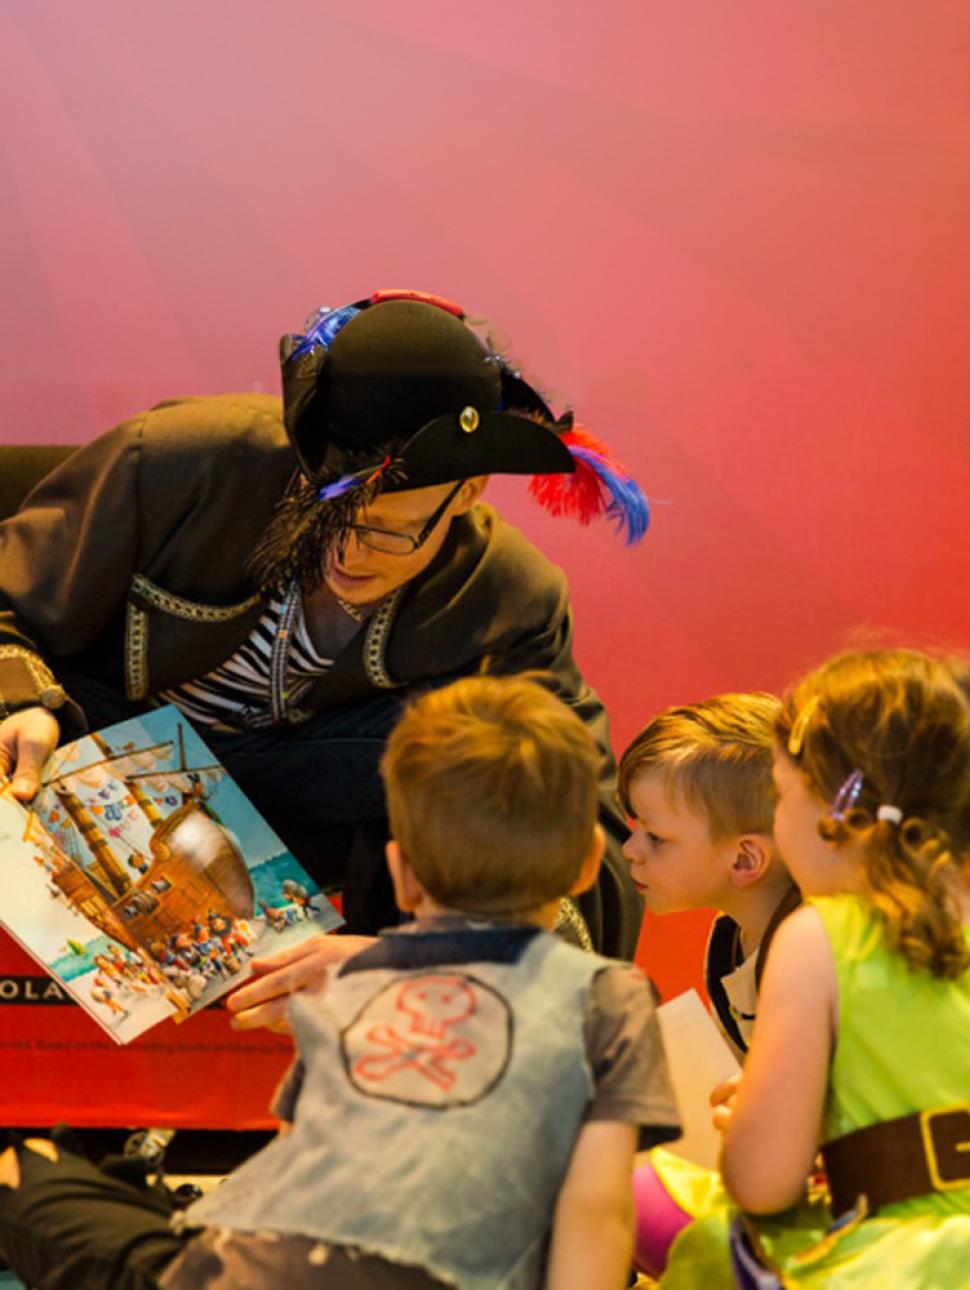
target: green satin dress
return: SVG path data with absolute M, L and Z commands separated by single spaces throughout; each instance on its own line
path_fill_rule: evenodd
M 811 899 L 821 917 L 833 949 L 839 992 L 839 1034 L 831 1069 L 825 1119 L 826 1140 L 865 1126 L 930 1108 L 970 1102 L 970 971 L 954 982 L 910 970 L 901 956 L 888 948 L 880 918 L 863 898 L 846 895 Z M 970 1187 L 960 1187 L 884 1207 L 874 1216 L 829 1234 L 832 1218 L 823 1201 L 806 1201 L 787 1213 L 755 1221 L 761 1246 L 785 1286 L 819 1290 L 847 1287 L 860 1290 L 970 1290 Z M 675 1201 L 697 1218 L 676 1237 L 661 1284 L 664 1290 L 729 1290 L 733 1285 L 726 1245 L 732 1207 L 716 1176 L 660 1150 L 651 1157 Z

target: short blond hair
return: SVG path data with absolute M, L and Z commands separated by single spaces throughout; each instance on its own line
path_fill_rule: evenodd
M 630 789 L 637 778 L 650 772 L 662 776 L 667 791 L 707 821 L 713 841 L 749 833 L 772 834 L 776 794 L 772 777 L 775 722 L 782 707 L 778 698 L 764 692 L 720 694 L 695 704 L 671 707 L 658 714 L 644 727 L 621 756 L 618 777 L 619 798 L 627 815 L 635 815 L 630 802 Z
M 510 914 L 523 912 L 568 894 L 591 848 L 597 816 L 597 779 L 601 756 L 592 735 L 568 707 L 534 680 L 482 676 L 463 679 L 413 700 L 390 735 L 381 764 L 392 834 L 422 886 L 437 903 L 472 913 Z

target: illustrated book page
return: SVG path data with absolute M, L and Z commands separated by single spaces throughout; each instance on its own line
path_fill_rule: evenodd
M 126 1043 L 165 1018 L 184 1020 L 245 980 L 254 956 L 267 956 L 342 923 L 338 913 L 174 706 L 167 706 L 88 735 L 57 749 L 43 769 L 41 790 L 29 805 L 13 799 L 8 781 L 0 779 L 0 866 L 3 894 L 0 923 L 118 1043 Z

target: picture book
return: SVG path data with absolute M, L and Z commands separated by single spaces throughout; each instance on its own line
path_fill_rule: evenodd
M 0 778 L 0 871 L 3 877 L 0 923 L 117 1042 L 124 1044 L 165 1018 L 183 1020 L 246 980 L 252 958 L 278 952 L 312 935 L 333 930 L 342 918 L 174 706 L 167 706 L 85 736 L 56 750 L 43 769 L 40 790 L 32 803 L 21 803 L 12 796 L 9 782 Z

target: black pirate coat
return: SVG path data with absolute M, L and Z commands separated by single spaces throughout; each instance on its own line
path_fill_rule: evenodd
M 106 433 L 68 458 L 31 493 L 17 514 L 0 525 L 0 714 L 39 703 L 55 710 L 66 736 L 84 729 L 84 716 L 56 680 L 61 665 L 106 682 L 135 701 L 208 672 L 225 661 L 245 641 L 265 606 L 246 565 L 296 467 L 276 397 L 242 393 L 165 402 Z M 612 842 L 605 881 L 616 890 L 605 911 L 591 911 L 595 941 L 612 952 L 632 956 L 637 930 L 637 902 L 618 848 L 627 830 L 613 800 L 615 775 L 605 711 L 573 662 L 571 613 L 565 576 L 490 507 L 481 504 L 453 520 L 443 547 L 427 570 L 382 605 L 301 701 L 301 708 L 313 710 L 359 701 L 381 690 L 476 673 L 485 660 L 494 675 L 540 669 L 551 673 L 557 693 L 583 718 L 603 752 L 601 780 L 602 818 Z M 594 924 L 602 917 L 615 924 L 603 940 Z

